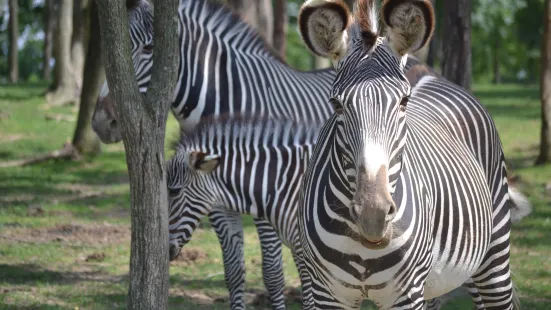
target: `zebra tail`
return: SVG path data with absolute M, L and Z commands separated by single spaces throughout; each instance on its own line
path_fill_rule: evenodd
M 530 214 L 532 210 L 532 205 L 528 199 L 519 191 L 515 188 L 509 184 L 509 194 L 511 203 L 510 206 L 510 213 L 512 223 L 517 223 L 524 217 Z

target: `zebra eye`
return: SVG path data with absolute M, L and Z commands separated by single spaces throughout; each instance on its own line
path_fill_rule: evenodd
M 399 107 L 399 108 L 401 112 L 405 112 L 409 99 L 409 97 L 404 97 L 401 101 Z
M 149 54 L 151 54 L 153 51 L 153 45 L 151 44 L 147 44 L 149 45 L 145 45 L 143 48 L 143 52 Z
M 332 105 L 335 111 L 335 113 L 340 114 L 342 114 L 344 109 L 342 105 L 338 99 L 334 98 L 330 98 L 329 101 Z

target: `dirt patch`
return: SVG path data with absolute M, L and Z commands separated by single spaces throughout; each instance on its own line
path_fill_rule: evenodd
M 102 252 L 98 253 L 95 253 L 88 255 L 85 259 L 86 262 L 100 262 L 104 260 L 106 256 L 106 254 Z
M 189 247 L 189 248 L 184 247 L 181 251 L 179 255 L 172 263 L 172 264 L 181 265 L 189 265 L 193 264 L 197 261 L 199 261 L 207 258 L 208 257 L 207 253 L 203 250 L 198 248 Z
M 4 230 L 3 236 L 25 242 L 41 243 L 50 242 L 61 242 L 73 245 L 83 245 L 88 247 L 93 246 L 119 244 L 124 242 L 128 243 L 130 239 L 130 227 L 121 225 L 115 225 L 107 223 L 97 224 L 88 224 L 73 223 L 69 224 L 59 224 L 53 227 L 33 229 L 20 227 L 8 228 Z

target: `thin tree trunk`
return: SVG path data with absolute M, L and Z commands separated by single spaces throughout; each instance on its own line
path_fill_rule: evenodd
M 455 1 L 444 1 L 444 25 L 442 39 L 443 37 L 442 47 L 443 45 L 442 73 L 444 77 L 470 91 L 471 77 L 471 21 L 471 0 L 457 0 Z
M 493 78 L 493 83 L 496 84 L 501 84 L 500 58 L 499 52 L 500 48 L 500 37 L 499 33 L 495 33 L 495 40 L 493 48 L 493 73 L 494 77 Z
M 273 45 L 275 49 L 279 54 L 282 59 L 286 59 L 286 40 L 288 29 L 287 0 L 274 0 L 274 16 L 273 39 Z
M 130 277 L 128 309 L 168 309 L 168 258 L 168 208 L 164 150 L 165 127 L 176 82 L 178 48 L 177 43 L 177 9 L 179 1 L 173 0 L 155 0 L 154 16 L 155 50 L 153 56 L 153 64 L 151 81 L 146 95 L 142 96 L 139 92 L 131 59 L 127 12 L 124 8 L 124 2 L 119 0 L 97 0 L 103 51 L 102 54 L 111 91 L 116 102 L 115 107 L 120 122 L 130 180 L 131 224 L 132 233 L 131 238 Z
M 270 46 L 273 46 L 274 18 L 273 14 L 272 1 L 270 0 L 257 0 L 257 15 L 256 13 L 257 21 L 256 19 L 257 26 L 256 28 L 261 35 L 266 41 Z
M 17 0 L 9 0 L 9 9 L 10 15 L 8 25 L 8 32 L 9 42 L 8 59 L 9 75 L 9 79 L 11 83 L 17 83 L 19 78 L 18 55 L 18 45 L 19 25 L 18 16 L 19 12 Z
M 57 87 L 52 91 L 46 94 L 46 101 L 52 105 L 60 105 L 73 102 L 77 100 L 74 77 L 72 73 L 71 64 L 71 46 L 73 7 L 73 0 L 60 0 L 59 4 L 56 36 L 56 48 L 54 48 L 55 55 L 55 68 L 54 72 L 56 76 Z
M 50 63 L 52 58 L 53 34 L 55 30 L 55 7 L 54 0 L 45 0 L 44 13 L 43 11 L 44 23 L 44 35 L 43 58 L 43 79 L 48 81 L 51 77 L 51 68 Z
M 544 32 L 542 40 L 541 53 L 541 74 L 540 78 L 542 119 L 541 137 L 540 146 L 540 153 L 536 163 L 541 164 L 551 163 L 551 0 L 545 0 Z
M 82 0 L 74 0 L 73 13 L 73 28 L 71 42 L 71 69 L 78 93 L 82 88 L 83 79 L 84 61 L 84 27 L 85 23 L 84 16 L 82 13 Z
M 81 154 L 96 155 L 100 153 L 101 149 L 101 144 L 99 139 L 91 127 L 91 120 L 101 86 L 105 77 L 101 56 L 101 49 L 100 28 L 97 12 L 96 2 L 92 1 L 90 5 L 90 35 L 84 68 L 83 87 L 80 99 L 80 105 L 77 123 L 73 139 L 73 144 Z
M 265 39 L 267 43 L 271 46 L 273 42 L 273 12 L 271 2 L 271 0 L 228 0 L 228 6 L 235 12 L 240 15 L 243 20 L 258 31 L 261 36 Z

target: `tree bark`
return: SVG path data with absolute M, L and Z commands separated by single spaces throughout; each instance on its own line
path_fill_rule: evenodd
M 472 65 L 471 54 L 471 11 L 472 5 L 471 0 L 458 0 L 454 1 L 444 1 L 444 25 L 442 39 L 443 52 L 442 67 L 442 73 L 444 77 L 470 91 Z
M 87 53 L 84 68 L 83 87 L 80 99 L 80 105 L 77 123 L 72 143 L 81 154 L 92 155 L 96 155 L 100 153 L 101 149 L 101 144 L 99 139 L 91 127 L 91 121 L 96 102 L 105 76 L 101 55 L 101 47 L 100 28 L 97 12 L 96 2 L 92 1 L 89 12 L 90 16 L 90 37 L 87 46 Z
M 228 0 L 228 6 L 235 12 L 240 15 L 242 19 L 259 32 L 259 33 L 271 47 L 273 43 L 273 12 L 271 2 L 271 0 Z
M 540 148 L 540 153 L 536 163 L 539 164 L 544 164 L 551 163 L 551 0 L 545 0 L 545 7 L 544 31 L 541 48 L 541 69 L 540 84 L 541 98 L 542 122 Z
M 274 48 L 279 54 L 282 59 L 286 59 L 286 40 L 288 29 L 287 0 L 274 0 L 274 15 L 273 40 L 273 44 Z
M 176 82 L 178 46 L 176 39 L 178 35 L 177 0 L 156 0 L 154 11 L 155 50 L 153 58 L 152 78 L 146 95 L 142 96 L 139 91 L 131 58 L 127 11 L 124 8 L 124 2 L 119 0 L 97 0 L 104 60 L 106 75 L 112 93 L 116 102 L 115 106 L 121 128 L 130 180 L 131 230 L 130 283 L 128 305 L 128 309 L 168 309 L 168 209 L 164 149 L 165 127 Z
M 73 0 L 60 0 L 59 4 L 57 24 L 58 26 L 55 34 L 56 38 L 56 48 L 54 48 L 55 66 L 54 72 L 55 74 L 56 88 L 50 92 L 46 94 L 46 101 L 52 105 L 60 105 L 77 101 L 74 77 L 72 73 L 71 64 L 71 46 L 73 7 Z
M 8 53 L 8 57 L 9 79 L 11 83 L 17 83 L 19 77 L 18 54 L 18 42 L 19 28 L 18 13 L 19 15 L 18 0 L 9 0 L 9 11 L 10 15 L 8 25 L 9 48 Z
M 500 60 L 500 54 L 499 56 L 500 46 L 500 34 L 496 32 L 494 40 L 495 38 L 495 40 L 493 48 L 493 75 L 494 75 L 493 79 L 493 83 L 496 84 L 500 84 L 501 82 Z
M 82 88 L 83 79 L 84 61 L 84 28 L 85 22 L 83 14 L 82 5 L 82 0 L 74 0 L 73 13 L 73 26 L 71 42 L 71 69 L 78 93 Z
M 44 23 L 44 34 L 43 57 L 43 80 L 49 80 L 51 76 L 51 69 L 50 64 L 52 56 L 52 41 L 54 29 L 55 29 L 54 6 L 53 0 L 45 0 L 44 5 L 43 19 Z

